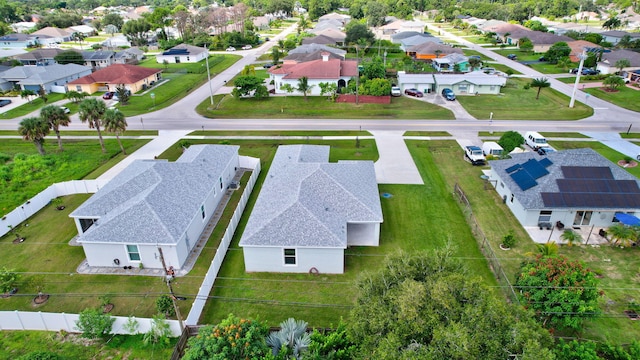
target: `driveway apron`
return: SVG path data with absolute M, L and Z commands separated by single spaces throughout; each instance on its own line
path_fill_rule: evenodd
M 374 164 L 376 175 L 376 179 L 379 184 L 424 184 L 420 174 L 406 145 L 403 137 L 404 131 L 370 131 L 376 142 L 379 155 L 379 159 Z

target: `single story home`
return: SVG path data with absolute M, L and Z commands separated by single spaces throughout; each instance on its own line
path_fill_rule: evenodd
M 344 50 L 320 44 L 303 44 L 289 51 L 287 56 L 282 60 L 286 61 L 295 57 L 304 57 L 304 54 L 308 54 L 315 53 L 319 51 L 323 52 L 327 52 L 340 58 L 344 60 L 346 56 L 346 51 Z
M 114 63 L 123 64 L 136 64 L 144 58 L 144 52 L 137 47 L 133 47 L 119 52 L 116 52 L 114 56 Z
M 25 49 L 33 46 L 36 44 L 35 37 L 27 34 L 17 33 L 13 33 L 15 34 L 11 34 L 5 35 L 0 37 L 0 47 L 5 48 L 16 48 Z
M 389 23 L 374 29 L 373 31 L 377 38 L 384 39 L 390 39 L 394 34 L 404 32 L 412 32 L 423 33 L 425 28 L 426 24 L 420 21 L 396 20 Z
M 343 29 L 344 24 L 340 21 L 335 19 L 331 19 L 329 20 L 321 21 L 317 23 L 316 24 L 313 28 L 307 31 L 313 34 L 317 34 L 322 31 L 332 29 L 338 30 Z
M 39 37 L 40 41 L 39 42 L 43 45 L 47 45 L 53 43 L 59 43 L 71 41 L 72 32 L 67 31 L 67 30 L 54 27 L 45 27 L 30 34 L 33 36 Z
M 160 80 L 162 69 L 155 69 L 126 64 L 113 64 L 111 66 L 98 70 L 91 74 L 68 83 L 68 89 L 80 92 L 86 92 L 90 94 L 100 91 L 114 91 L 120 85 L 124 85 L 124 87 L 134 93 L 144 89 L 152 85 Z
M 33 22 L 18 22 L 16 23 L 10 24 L 10 28 L 14 31 L 18 33 L 25 33 L 29 32 L 34 28 L 36 27 L 37 23 Z
M 84 64 L 91 67 L 92 69 L 96 70 L 108 67 L 115 63 L 115 51 L 108 51 L 99 50 L 97 51 L 82 51 L 81 53 L 84 60 Z
M 120 173 L 69 215 L 75 222 L 78 232 L 77 242 L 82 245 L 89 266 L 103 267 L 140 266 L 156 269 L 182 268 L 218 205 L 239 167 L 238 146 L 220 145 L 191 145 L 176 162 L 157 160 L 135 160 Z
M 411 48 L 415 46 L 427 43 L 433 43 L 442 44 L 442 42 L 439 38 L 432 36 L 428 34 L 420 34 L 422 35 L 417 35 L 400 39 L 399 41 L 400 45 L 400 49 L 406 52 Z
M 166 51 L 161 54 L 156 55 L 156 59 L 157 63 L 165 63 L 163 62 L 172 63 L 196 63 L 205 59 L 208 55 L 208 51 L 206 48 L 185 44 L 180 44 Z
M 334 45 L 334 47 L 337 43 L 336 40 L 332 38 L 325 35 L 318 35 L 313 37 L 305 38 L 302 40 L 302 44 L 315 44 L 330 45 Z
M 318 21 L 319 23 L 331 20 L 335 20 L 339 21 L 342 25 L 343 26 L 347 24 L 351 19 L 351 16 L 345 14 L 341 14 L 334 12 L 318 17 Z
M 132 45 L 130 41 L 123 35 L 115 35 L 117 36 L 112 36 L 101 42 L 101 45 L 109 49 L 122 48 L 127 47 L 131 47 Z
M 417 89 L 421 91 L 425 94 L 430 93 L 435 90 L 435 80 L 432 73 L 427 73 L 421 74 L 411 73 L 407 73 L 404 71 L 398 71 L 397 77 L 398 85 L 403 93 L 405 89 L 413 88 Z
M 86 37 L 94 36 L 98 34 L 98 31 L 94 28 L 90 26 L 86 25 L 79 25 L 75 26 L 72 26 L 66 29 L 67 31 L 72 33 L 73 34 L 74 32 L 79 33 L 85 36 Z
M 603 37 L 603 41 L 608 42 L 616 46 L 624 36 L 630 36 L 631 40 L 632 41 L 640 39 L 640 33 L 634 32 L 629 32 L 618 30 L 612 30 L 608 31 L 600 32 Z
M 15 59 L 19 61 L 23 66 L 44 66 L 51 65 L 56 63 L 55 57 L 61 53 L 68 50 L 53 48 L 43 49 L 38 49 L 22 54 L 16 56 Z
M 469 58 L 464 55 L 457 53 L 452 53 L 444 56 L 432 59 L 432 66 L 439 72 L 468 72 L 470 67 L 468 62 Z
M 629 66 L 622 69 L 623 72 L 631 72 L 640 69 L 640 53 L 631 50 L 621 49 L 603 53 L 601 61 L 597 63 L 597 70 L 600 70 L 602 74 L 612 74 L 621 70 L 616 66 L 616 62 L 624 59 L 629 60 Z
M 533 51 L 537 53 L 543 53 L 548 51 L 551 46 L 559 42 L 564 42 L 568 43 L 575 40 L 567 36 L 554 34 L 549 32 L 533 31 L 527 29 L 525 30 L 519 30 L 505 35 L 506 42 L 509 44 L 519 44 L 520 39 L 527 37 L 533 45 Z
M 380 227 L 383 217 L 373 161 L 341 161 L 329 163 L 330 146 L 310 145 L 286 145 L 279 146 L 239 243 L 243 250 L 246 272 L 331 273 L 339 274 L 344 272 L 344 250 L 350 246 L 379 246 Z
M 552 228 L 558 221 L 567 227 L 607 227 L 615 223 L 615 213 L 624 213 L 636 216 L 640 214 L 640 189 L 638 179 L 619 166 L 614 164 L 592 149 L 561 150 L 542 157 L 535 152 L 512 154 L 512 159 L 490 161 L 491 171 L 488 181 L 493 185 L 505 204 L 524 227 Z
M 499 94 L 502 87 L 506 85 L 506 78 L 501 76 L 493 75 L 489 75 L 479 71 L 462 74 L 433 74 L 435 85 L 434 89 L 438 94 L 445 88 L 449 88 L 457 95 L 489 94 L 494 95 Z
M 456 54 L 463 55 L 463 51 L 461 49 L 446 45 L 433 42 L 425 42 L 418 45 L 412 46 L 405 50 L 408 55 L 414 57 L 419 60 L 432 60 L 436 58 L 440 58 L 450 54 Z
M 346 40 L 346 34 L 343 32 L 335 28 L 326 28 L 328 29 L 324 29 L 313 32 L 318 36 L 325 36 L 330 38 L 334 40 L 338 44 L 344 44 L 345 38 Z
M 293 88 L 297 88 L 299 79 L 303 77 L 306 77 L 311 88 L 309 95 L 320 95 L 321 91 L 319 84 L 323 82 L 335 83 L 339 89 L 346 86 L 348 81 L 353 77 L 358 75 L 357 61 L 353 60 L 349 60 L 331 59 L 329 52 L 323 52 L 321 60 L 315 60 L 298 63 L 283 63 L 282 65 L 271 67 L 268 71 L 271 80 L 274 84 L 276 94 L 288 94 L 283 88 L 283 84 L 290 84 Z
M 579 57 L 584 51 L 591 52 L 599 52 L 603 50 L 601 46 L 588 41 L 582 40 L 571 41 L 567 42 L 567 43 L 571 50 L 569 57 L 572 62 L 581 62 Z
M 69 82 L 88 75 L 92 74 L 92 68 L 76 64 L 55 64 L 45 67 L 36 67 L 34 68 L 43 70 L 35 73 L 28 77 L 17 82 L 21 89 L 26 90 L 31 90 L 37 93 L 42 88 L 48 93 L 54 92 L 57 93 L 66 93 L 66 85 Z

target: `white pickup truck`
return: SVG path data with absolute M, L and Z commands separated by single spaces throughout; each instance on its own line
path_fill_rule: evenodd
M 485 157 L 481 148 L 477 146 L 466 146 L 465 149 L 465 156 L 469 159 L 473 166 L 474 165 L 484 165 L 486 161 Z

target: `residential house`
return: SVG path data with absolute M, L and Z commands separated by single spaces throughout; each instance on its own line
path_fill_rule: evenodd
M 107 50 L 108 51 L 99 50 L 97 51 L 82 51 L 81 53 L 84 60 L 86 66 L 90 66 L 95 70 L 102 69 L 111 66 L 115 61 L 115 52 Z
M 334 29 L 336 30 L 343 29 L 343 24 L 341 21 L 337 20 L 333 19 L 335 20 L 327 20 L 320 22 L 317 23 L 314 27 L 314 28 L 308 30 L 308 32 L 315 34 L 317 34 L 322 31 L 330 29 Z
M 395 34 L 403 32 L 415 32 L 420 34 L 424 32 L 426 24 L 420 21 L 397 20 L 374 29 L 374 33 L 377 38 L 384 39 L 389 39 Z
M 0 73 L 0 89 L 5 91 L 10 89 L 19 88 L 23 90 L 30 90 L 37 92 L 43 87 L 47 93 L 52 92 L 65 93 L 64 87 L 68 82 L 90 74 L 92 69 L 76 64 L 68 64 L 64 65 L 56 64 L 45 66 L 19 66 L 10 68 Z
M 615 216 L 617 212 L 633 215 L 640 215 L 640 191 L 638 179 L 619 166 L 612 163 L 592 149 L 574 149 L 550 153 L 543 157 L 534 152 L 512 154 L 512 159 L 490 161 L 491 172 L 488 182 L 493 185 L 505 204 L 524 227 L 551 228 L 558 222 L 567 227 L 579 228 L 608 227 L 616 221 Z
M 326 29 L 325 29 L 314 32 L 317 36 L 325 36 L 335 40 L 336 44 L 344 44 L 344 42 L 346 38 L 346 34 L 343 32 L 335 28 L 328 28 Z
M 102 42 L 101 43 L 102 46 L 108 49 L 123 48 L 127 48 L 132 46 L 131 42 L 130 42 L 126 36 L 122 35 L 117 35 L 108 38 Z
M 224 195 L 239 166 L 238 146 L 220 145 L 191 145 L 176 162 L 157 160 L 136 160 L 70 214 L 74 220 L 79 234 L 76 241 L 83 246 L 88 266 L 103 267 L 142 266 L 153 269 L 182 269 L 197 243 L 200 236 Z
M 341 23 L 342 27 L 346 25 L 351 19 L 351 16 L 343 14 L 341 14 L 333 12 L 333 13 L 326 14 L 318 18 L 318 23 L 321 23 L 327 21 L 333 21 L 333 20 L 337 21 Z
M 608 31 L 604 31 L 599 34 L 603 36 L 603 41 L 608 42 L 616 46 L 624 36 L 628 35 L 631 39 L 631 42 L 635 40 L 640 39 L 640 33 L 622 31 L 620 30 L 612 30 Z
M 66 29 L 69 32 L 73 34 L 74 33 L 79 33 L 86 37 L 94 36 L 98 34 L 98 31 L 94 28 L 90 26 L 86 25 L 79 25 L 75 26 L 72 26 Z
M 314 44 L 331 45 L 335 46 L 337 44 L 335 39 L 329 37 L 324 35 L 318 35 L 313 37 L 305 38 L 302 40 L 302 44 Z
M 54 43 L 59 43 L 71 41 L 71 35 L 72 33 L 64 29 L 53 27 L 46 27 L 36 31 L 30 35 L 38 37 L 41 45 L 46 45 Z
M 55 57 L 66 50 L 59 49 L 53 48 L 47 49 L 38 49 L 22 54 L 16 56 L 15 59 L 19 61 L 22 65 L 27 66 L 44 66 L 51 65 L 56 63 Z
M 331 54 L 331 57 L 340 58 L 344 60 L 346 55 L 346 51 L 344 50 L 328 46 L 321 44 L 303 44 L 289 51 L 287 56 L 283 59 L 285 63 L 286 62 L 292 60 L 299 62 L 305 61 L 309 55 L 318 53 L 327 52 Z M 312 60 L 320 59 L 322 57 L 316 57 Z
M 306 77 L 311 88 L 308 95 L 320 95 L 321 91 L 319 84 L 323 82 L 334 83 L 338 86 L 338 93 L 341 88 L 345 87 L 350 79 L 358 75 L 357 61 L 331 58 L 329 52 L 324 52 L 321 60 L 313 60 L 300 63 L 283 63 L 282 65 L 271 67 L 268 71 L 270 78 L 274 85 L 276 94 L 287 94 L 282 85 L 289 84 L 294 88 L 297 88 L 299 79 Z
M 527 37 L 532 42 L 533 46 L 533 51 L 537 53 L 543 53 L 548 51 L 551 46 L 559 42 L 564 42 L 568 43 L 575 40 L 571 38 L 563 35 L 557 35 L 552 33 L 537 31 L 533 31 L 526 29 L 528 30 L 517 30 L 505 35 L 504 36 L 508 44 L 519 44 L 520 39 Z
M 640 53 L 629 50 L 623 49 L 603 53 L 601 61 L 597 63 L 597 69 L 601 71 L 602 74 L 612 74 L 620 71 L 620 69 L 616 66 L 616 62 L 623 59 L 629 60 L 630 66 L 626 67 L 622 69 L 623 72 L 631 72 L 635 70 L 640 70 Z
M 25 49 L 34 46 L 36 43 L 36 38 L 27 34 L 16 33 L 12 34 L 5 35 L 0 37 L 0 47 L 5 48 L 14 48 Z
M 470 66 L 468 62 L 469 58 L 464 55 L 457 53 L 452 53 L 446 55 L 442 57 L 435 58 L 431 60 L 433 67 L 439 72 L 465 72 L 470 71 Z
M 445 88 L 451 89 L 456 95 L 471 95 L 488 94 L 495 95 L 499 94 L 502 87 L 506 85 L 506 78 L 501 76 L 484 74 L 484 73 L 478 71 L 462 74 L 433 74 L 435 85 L 434 89 L 438 94 Z
M 266 16 L 257 16 L 252 18 L 252 22 L 255 29 L 259 31 L 268 30 L 270 27 L 270 18 Z
M 38 23 L 32 22 L 18 22 L 16 23 L 10 24 L 11 29 L 17 33 L 26 33 L 31 31 L 37 24 Z
M 427 73 L 423 74 L 407 73 L 404 71 L 398 71 L 397 77 L 398 85 L 403 93 L 405 89 L 413 88 L 417 89 L 421 91 L 425 94 L 433 92 L 435 88 L 435 81 L 432 73 Z
M 579 62 L 580 60 L 579 56 L 585 51 L 588 52 L 600 52 L 604 49 L 600 46 L 591 42 L 583 40 L 576 40 L 567 42 L 567 43 L 571 50 L 569 57 L 572 62 Z
M 80 92 L 86 92 L 90 94 L 100 91 L 115 91 L 119 85 L 124 85 L 124 87 L 134 93 L 147 88 L 160 80 L 162 69 L 147 68 L 134 65 L 124 64 L 113 64 L 111 66 L 98 70 L 91 74 L 68 83 L 68 89 Z
M 416 36 L 426 38 L 433 38 L 433 35 L 430 34 L 426 32 L 408 31 L 403 31 L 391 35 L 389 40 L 393 43 L 397 44 L 401 44 L 403 39 L 411 38 Z M 442 41 L 437 41 L 440 42 Z
M 180 44 L 166 51 L 161 54 L 156 55 L 156 59 L 157 63 L 196 63 L 205 59 L 208 55 L 208 51 L 206 48 L 185 44 Z
M 498 20 L 488 20 L 481 24 L 483 25 L 478 26 L 478 29 L 484 33 L 489 33 L 491 32 L 496 33 L 499 39 L 502 39 L 504 34 L 519 30 L 528 29 L 521 25 L 508 23 L 504 21 Z
M 144 59 L 144 52 L 137 47 L 133 47 L 119 52 L 116 52 L 114 56 L 114 63 L 121 64 L 137 64 Z
M 283 64 L 296 64 L 315 60 L 319 60 L 323 58 L 323 54 L 328 54 L 329 59 L 333 59 L 344 60 L 344 57 L 339 54 L 334 53 L 322 50 L 318 50 L 308 53 L 296 53 L 287 55 L 283 60 Z
M 406 50 L 407 55 L 415 58 L 419 60 L 432 60 L 436 58 L 440 58 L 450 54 L 456 54 L 463 55 L 463 51 L 461 49 L 446 45 L 433 42 L 426 42 L 421 44 L 410 47 Z
M 404 38 L 399 40 L 400 44 L 400 49 L 406 52 L 411 48 L 415 46 L 427 43 L 431 43 L 442 44 L 442 42 L 439 38 L 432 36 L 428 34 L 422 34 Z
M 344 272 L 344 250 L 350 246 L 378 246 L 380 229 L 383 218 L 373 161 L 347 161 L 329 162 L 330 146 L 308 145 L 287 145 L 279 146 L 243 233 L 239 244 L 243 250 L 246 272 L 333 273 L 339 274 Z

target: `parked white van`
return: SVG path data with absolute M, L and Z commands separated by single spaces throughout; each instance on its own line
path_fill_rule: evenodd
M 546 138 L 541 135 L 537 132 L 527 132 L 525 135 L 525 141 L 527 145 L 531 148 L 536 151 L 540 148 L 543 147 L 549 147 Z
M 503 154 L 503 149 L 498 143 L 494 142 L 484 142 L 482 146 L 482 150 L 484 155 L 486 156 L 490 156 L 501 157 Z

